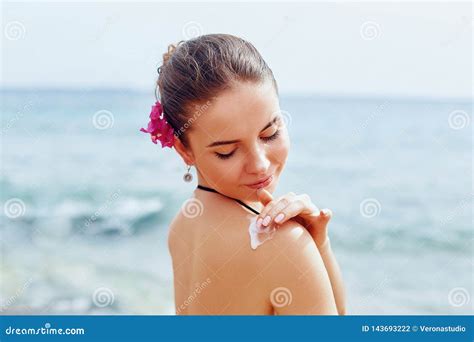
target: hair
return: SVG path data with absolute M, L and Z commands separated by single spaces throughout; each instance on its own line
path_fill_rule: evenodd
M 271 80 L 278 95 L 278 88 L 273 73 L 255 47 L 249 42 L 241 38 L 227 34 L 210 34 L 200 36 L 189 40 L 169 45 L 168 50 L 163 56 L 163 63 L 158 69 L 159 74 L 154 95 L 160 98 L 164 117 L 174 130 L 176 136 L 180 139 L 184 146 L 189 146 L 186 136 L 187 129 L 191 127 L 188 121 L 193 121 L 192 112 L 202 104 L 205 109 L 212 98 L 229 89 L 238 82 L 250 82 L 261 83 Z

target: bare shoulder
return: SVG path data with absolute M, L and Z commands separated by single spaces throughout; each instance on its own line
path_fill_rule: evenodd
M 267 241 L 256 249 L 254 255 L 259 259 L 263 261 L 267 268 L 267 273 L 271 274 L 272 277 L 280 275 L 290 274 L 296 274 L 299 269 L 307 268 L 309 265 L 321 266 L 322 260 L 318 250 L 310 234 L 305 228 L 295 221 L 289 220 L 276 229 L 271 239 Z M 272 265 L 278 265 L 278 267 L 272 267 Z
M 168 241 L 175 271 L 175 279 L 182 283 L 194 283 L 202 279 L 208 279 L 212 283 L 213 291 L 200 296 L 200 300 L 215 308 L 226 307 L 227 313 L 238 312 L 257 312 L 261 307 L 260 312 L 273 312 L 279 314 L 337 314 L 334 298 L 328 276 L 318 249 L 307 230 L 296 222 L 291 220 L 279 227 L 272 237 L 255 250 L 251 249 L 249 230 L 249 225 L 255 215 L 247 211 L 235 202 L 216 202 L 200 199 L 203 205 L 201 215 L 187 215 L 182 209 L 171 223 Z
M 257 266 L 252 262 L 256 257 L 251 248 L 248 228 L 251 217 L 255 215 L 246 211 L 239 206 L 228 203 L 222 203 L 216 207 L 211 203 L 203 201 L 204 205 L 203 214 L 192 218 L 185 216 L 182 212 L 177 215 L 170 226 L 168 242 L 173 264 L 175 284 L 176 303 L 182 303 L 194 289 L 186 287 L 205 281 L 211 291 L 204 291 L 199 296 L 199 302 L 194 306 L 187 306 L 188 312 L 194 314 L 208 313 L 213 314 L 271 314 L 271 308 L 268 304 L 268 296 L 261 291 L 255 291 L 253 280 L 258 278 Z M 203 304 L 204 309 L 200 308 L 197 304 Z
M 247 211 L 234 201 L 203 197 L 199 198 L 192 198 L 185 201 L 179 211 L 170 224 L 168 238 L 168 245 L 172 254 L 185 248 L 192 250 L 199 254 L 199 258 L 210 264 L 219 264 L 223 259 L 232 257 L 235 260 L 242 257 L 245 251 L 250 250 L 250 242 L 248 232 L 248 228 L 251 218 L 255 215 Z
M 296 221 L 289 220 L 276 231 L 272 240 L 258 248 L 260 253 L 265 255 L 266 261 L 266 268 L 262 271 L 261 276 L 266 286 L 265 291 L 269 293 L 271 303 L 278 314 L 308 314 L 338 314 L 329 278 L 321 256 L 317 247 L 308 231 Z

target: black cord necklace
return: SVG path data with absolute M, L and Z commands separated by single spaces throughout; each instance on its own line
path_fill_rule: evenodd
M 220 193 L 214 189 L 203 186 L 198 184 L 197 187 L 198 188 L 205 191 L 217 193 L 222 195 L 223 196 L 227 197 L 236 201 L 243 206 L 254 213 L 258 215 L 260 213 L 243 202 L 241 200 L 237 199 L 224 195 Z

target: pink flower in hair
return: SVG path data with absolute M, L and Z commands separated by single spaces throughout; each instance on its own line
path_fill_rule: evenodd
M 149 118 L 150 116 L 150 121 L 148 124 L 147 129 L 141 128 L 140 131 L 151 135 L 151 139 L 154 144 L 157 144 L 157 140 L 161 141 L 162 148 L 167 147 L 173 147 L 175 141 L 174 130 L 165 119 L 163 114 L 161 103 L 157 100 L 154 106 L 153 104 Z

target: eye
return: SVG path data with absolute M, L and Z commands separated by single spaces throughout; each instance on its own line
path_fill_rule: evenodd
M 227 154 L 223 154 L 215 152 L 216 156 L 220 159 L 224 159 L 224 160 L 229 158 L 234 154 L 235 150 Z
M 274 134 L 268 137 L 261 137 L 262 140 L 266 142 L 274 140 L 277 138 L 278 138 L 279 134 L 280 134 L 280 130 L 278 129 Z
M 261 137 L 262 140 L 266 142 L 269 142 L 274 140 L 278 138 L 280 134 L 280 129 L 279 129 L 275 131 L 275 133 L 270 136 L 266 137 Z M 215 152 L 215 155 L 220 159 L 225 160 L 231 158 L 233 154 L 234 154 L 236 150 L 233 151 L 227 154 L 223 154 L 221 153 Z

